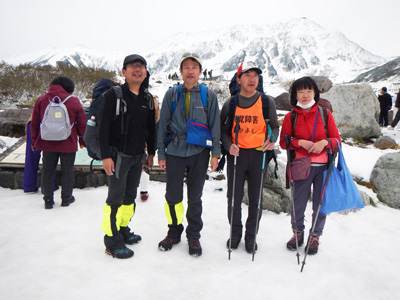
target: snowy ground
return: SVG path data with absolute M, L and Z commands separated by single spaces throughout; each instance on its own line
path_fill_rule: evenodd
M 226 242 L 229 235 L 229 227 L 226 215 L 226 182 L 207 181 L 204 190 L 203 200 L 204 210 L 203 215 L 204 227 L 202 234 L 203 255 L 199 258 L 189 257 L 187 244 L 184 239 L 169 252 L 162 252 L 157 249 L 157 244 L 166 234 L 167 227 L 164 212 L 165 183 L 150 182 L 150 198 L 146 203 L 138 201 L 136 213 L 130 225 L 143 238 L 142 242 L 131 247 L 135 252 L 134 258 L 126 260 L 114 259 L 104 253 L 103 236 L 100 226 L 107 187 L 75 189 L 76 202 L 68 207 L 60 207 L 60 190 L 55 195 L 56 204 L 52 210 L 44 210 L 41 194 L 26 195 L 20 190 L 0 189 L 0 300 L 27 299 L 229 299 L 320 299 L 397 299 L 400 289 L 400 264 L 398 250 L 400 246 L 400 211 L 380 204 L 376 208 L 369 206 L 357 212 L 346 215 L 334 213 L 328 217 L 319 252 L 316 256 L 308 256 L 303 273 L 297 263 L 295 253 L 286 250 L 285 244 L 291 236 L 290 217 L 282 213 L 278 215 L 264 210 L 257 239 L 259 248 L 254 262 L 241 244 L 228 261 Z M 363 177 L 368 177 L 377 158 L 386 152 L 374 149 L 364 150 L 345 145 L 344 154 L 352 172 Z M 400 131 L 389 131 L 384 129 L 385 134 L 393 136 L 399 144 Z M 306 211 L 306 224 L 310 228 L 311 210 Z M 243 220 L 247 214 L 247 206 L 243 204 Z M 213 191 L 219 187 L 224 187 L 224 192 Z M 303 260 L 305 251 L 302 246 L 300 253 Z M 370 195 L 377 201 L 375 195 L 369 190 Z

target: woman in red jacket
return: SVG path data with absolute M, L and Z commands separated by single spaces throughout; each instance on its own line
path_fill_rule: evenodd
M 334 120 L 333 116 L 329 110 L 323 110 L 323 112 L 328 114 L 326 127 L 326 131 L 323 118 L 318 109 L 319 93 L 318 88 L 314 80 L 309 77 L 304 77 L 295 81 L 291 86 L 290 99 L 293 109 L 297 117 L 292 133 L 291 113 L 285 114 L 280 137 L 280 145 L 282 149 L 286 149 L 285 134 L 290 138 L 289 149 L 295 152 L 295 160 L 304 157 L 309 156 L 311 163 L 310 173 L 306 179 L 293 181 L 293 194 L 294 212 L 291 213 L 291 222 L 294 235 L 287 243 L 287 249 L 292 250 L 296 250 L 296 234 L 299 247 L 304 243 L 304 214 L 308 200 L 311 194 L 311 186 L 313 186 L 313 195 L 312 199 L 313 207 L 313 212 L 311 226 L 314 222 L 320 201 L 323 182 L 323 172 L 326 168 L 328 160 L 328 155 L 326 150 L 331 147 L 327 140 L 330 139 L 334 147 L 338 147 L 336 139 L 340 140 L 339 132 Z M 308 254 L 315 254 L 318 252 L 319 238 L 323 231 L 326 219 L 325 215 L 319 213 L 313 235 L 310 240 L 310 245 L 306 245 L 306 252 L 308 249 Z M 314 125 L 316 130 L 313 137 Z

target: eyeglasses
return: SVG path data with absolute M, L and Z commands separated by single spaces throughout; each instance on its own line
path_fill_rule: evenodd
M 135 69 L 135 68 L 144 69 L 145 67 L 145 65 L 141 63 L 132 63 L 127 65 L 129 66 Z

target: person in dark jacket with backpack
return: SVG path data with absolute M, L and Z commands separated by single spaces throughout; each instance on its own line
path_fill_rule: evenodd
M 227 243 L 228 249 L 237 249 L 241 241 L 243 228 L 241 217 L 241 205 L 244 193 L 244 186 L 246 178 L 248 183 L 248 195 L 249 199 L 248 214 L 245 230 L 245 247 L 247 252 L 252 253 L 256 249 L 255 238 L 260 219 L 257 220 L 258 203 L 262 172 L 263 156 L 264 151 L 273 151 L 276 139 L 279 133 L 279 128 L 276 110 L 274 101 L 264 94 L 257 91 L 259 76 L 262 72 L 253 61 L 246 61 L 239 66 L 237 73 L 237 81 L 240 86 L 240 92 L 224 103 L 221 112 L 221 140 L 223 148 L 229 153 L 227 166 L 228 186 L 227 196 L 228 200 L 228 219 L 232 229 L 232 234 Z M 234 134 L 236 123 L 236 116 L 240 116 L 240 127 L 237 142 Z M 268 130 L 265 119 L 270 119 L 270 124 L 274 137 L 265 135 Z M 235 155 L 237 160 L 235 173 L 234 170 L 234 159 Z M 233 218 L 231 206 L 234 198 L 233 213 Z M 232 186 L 235 179 L 235 187 Z
M 74 90 L 74 84 L 72 80 L 66 77 L 61 76 L 54 79 L 51 83 L 48 92 L 37 99 L 35 103 L 32 115 L 31 128 L 31 136 L 33 148 L 43 151 L 42 158 L 43 168 L 41 178 L 41 189 L 45 203 L 45 209 L 52 209 L 54 204 L 53 189 L 53 181 L 54 171 L 60 158 L 61 164 L 61 171 L 62 175 L 61 184 L 61 200 L 62 198 L 61 206 L 68 206 L 75 201 L 73 194 L 74 176 L 74 165 L 76 153 L 78 150 L 78 140 L 81 148 L 86 147 L 83 138 L 86 126 L 86 117 L 81 103 L 79 99 L 71 96 Z M 69 122 L 68 126 L 72 126 L 70 134 L 65 140 L 45 140 L 42 136 L 41 124 L 44 118 L 46 109 L 49 106 L 50 100 L 59 101 L 64 101 L 67 100 L 64 104 L 68 112 Z M 64 117 L 61 113 L 57 113 L 58 118 Z
M 186 231 L 190 255 L 199 257 L 202 253 L 202 248 L 200 244 L 200 232 L 203 226 L 202 217 L 202 193 L 208 167 L 210 163 L 211 173 L 218 167 L 218 159 L 220 155 L 220 129 L 218 100 L 216 94 L 205 86 L 199 85 L 198 81 L 202 70 L 202 61 L 199 55 L 195 53 L 184 53 L 181 59 L 180 70 L 184 84 L 177 93 L 177 87 L 171 88 L 167 91 L 163 99 L 157 136 L 158 158 L 160 167 L 167 172 L 166 198 L 165 209 L 168 225 L 168 235 L 158 244 L 159 250 L 164 251 L 171 250 L 172 246 L 180 242 L 183 229 L 183 190 L 184 178 L 186 172 L 187 184 L 188 205 L 186 215 L 188 224 Z M 201 139 L 199 134 L 190 135 L 191 129 L 196 129 L 190 125 L 194 121 L 202 128 L 209 127 L 210 139 Z M 173 140 L 166 145 L 167 136 Z M 204 146 L 193 144 L 198 142 Z M 195 137 L 192 142 L 189 137 Z M 212 157 L 210 162 L 210 149 Z M 168 126 L 170 133 L 166 131 Z
M 388 127 L 389 123 L 388 118 L 388 113 L 389 111 L 392 107 L 392 99 L 391 95 L 387 93 L 387 89 L 386 87 L 382 87 L 380 91 L 380 96 L 379 94 L 378 99 L 380 103 L 380 109 L 379 122 L 380 126 Z
M 124 58 L 122 73 L 126 82 L 121 86 L 122 92 L 122 99 L 118 98 L 113 88 L 107 91 L 104 95 L 101 105 L 98 123 L 98 135 L 103 167 L 108 177 L 108 194 L 103 211 L 103 219 L 101 227 L 105 233 L 104 242 L 106 248 L 105 253 L 118 258 L 128 258 L 133 256 L 134 252 L 125 245 L 137 243 L 141 240 L 140 236 L 131 232 L 128 225 L 135 212 L 137 192 L 144 163 L 148 168 L 152 168 L 155 151 L 155 116 L 153 98 L 146 88 L 149 74 L 146 69 L 147 65 L 146 61 L 141 55 L 133 54 Z M 147 144 L 148 157 L 146 157 L 145 150 Z
M 309 224 L 314 224 L 320 202 L 321 193 L 323 185 L 323 172 L 326 168 L 328 161 L 328 155 L 326 150 L 334 151 L 330 146 L 328 139 L 332 142 L 333 148 L 337 147 L 337 143 L 336 138 L 340 143 L 340 135 L 332 114 L 328 109 L 322 109 L 327 118 L 321 116 L 319 106 L 320 93 L 314 80 L 308 76 L 295 80 L 290 89 L 290 100 L 296 117 L 292 119 L 293 112 L 287 113 L 284 118 L 280 138 L 280 145 L 283 150 L 288 148 L 295 152 L 294 160 L 309 157 L 310 167 L 309 175 L 303 179 L 299 179 L 293 180 L 294 188 L 292 201 L 294 208 L 291 213 L 291 222 L 293 235 L 286 245 L 288 250 L 295 250 L 304 243 L 304 230 L 305 210 L 311 194 L 311 186 L 313 186 L 312 209 L 313 207 L 312 222 Z M 317 254 L 319 246 L 319 239 L 322 234 L 326 219 L 325 215 L 319 213 L 316 222 L 314 232 L 310 232 L 310 244 L 305 247 L 309 254 Z M 285 136 L 290 139 L 290 145 L 286 145 Z

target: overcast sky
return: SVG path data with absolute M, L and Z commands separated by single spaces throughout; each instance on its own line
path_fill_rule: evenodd
M 306 17 L 327 29 L 342 32 L 346 37 L 374 54 L 387 58 L 400 55 L 400 0 L 332 0 L 328 1 L 316 0 L 280 0 L 276 1 L 258 0 L 204 0 L 200 1 L 184 0 L 112 0 L 0 0 L 0 44 L 0 61 L 15 55 L 27 54 L 49 48 L 79 45 L 102 50 L 112 50 L 129 53 L 144 53 L 170 36 L 182 32 L 197 32 L 212 29 L 218 29 L 246 23 L 251 24 L 271 24 L 288 21 L 294 18 Z

